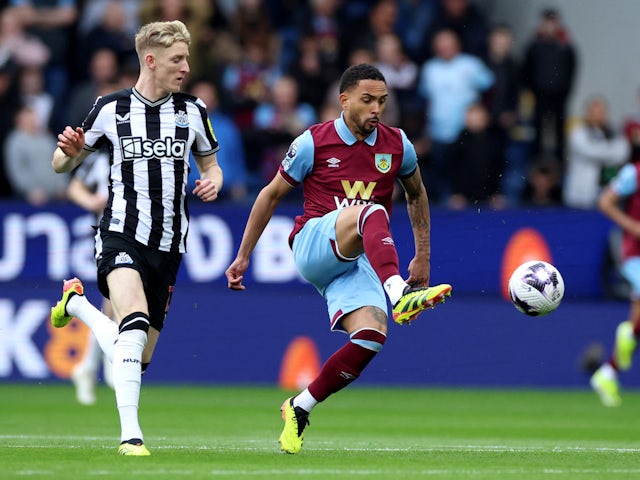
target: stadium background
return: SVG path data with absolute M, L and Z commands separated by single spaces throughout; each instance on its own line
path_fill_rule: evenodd
M 562 209 L 482 211 L 472 209 L 461 212 L 433 209 L 432 281 L 453 283 L 454 297 L 407 329 L 392 325 L 386 349 L 360 380 L 365 383 L 471 386 L 585 387 L 588 379 L 579 364 L 586 349 L 596 341 L 609 347 L 614 327 L 627 313 L 627 303 L 610 298 L 611 270 L 603 267 L 607 263 L 609 224 L 598 213 Z M 223 273 L 237 247 L 248 210 L 246 206 L 216 205 L 207 208 L 192 202 L 193 225 L 190 247 L 175 294 L 166 331 L 145 382 L 257 383 L 276 384 L 289 346 L 298 338 L 311 338 L 321 362 L 345 339 L 328 331 L 325 305 L 313 289 L 296 278 L 285 240 L 297 207 L 283 206 L 253 260 L 246 293 L 228 292 Z M 53 333 L 48 327 L 48 309 L 58 299 L 61 279 L 80 274 L 87 282 L 89 298 L 98 300 L 90 257 L 93 240 L 83 234 L 90 220 L 86 213 L 68 204 L 52 204 L 38 210 L 20 202 L 3 200 L 0 204 L 0 376 L 0 381 L 59 381 L 67 376 L 76 355 L 82 351 L 83 334 L 70 328 Z M 588 94 L 606 91 L 614 119 L 634 111 L 639 75 L 630 22 L 639 17 L 640 4 L 632 0 L 617 0 L 614 6 L 596 1 L 558 0 L 552 3 L 559 8 L 580 49 L 581 64 L 571 110 L 576 115 Z M 544 318 L 528 318 L 517 312 L 502 296 L 503 263 L 512 239 L 524 228 L 533 228 L 534 251 L 546 252 L 563 273 L 568 292 L 559 310 Z M 544 2 L 535 0 L 526 2 L 487 0 L 483 3 L 493 20 L 507 20 L 518 31 L 530 31 Z M 408 263 L 411 245 L 404 208 L 396 208 L 393 226 L 403 265 Z M 630 373 L 624 385 L 640 385 L 640 379 Z

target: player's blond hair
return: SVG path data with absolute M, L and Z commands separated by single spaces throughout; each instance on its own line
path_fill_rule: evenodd
M 148 49 L 163 48 L 168 48 L 177 42 L 183 42 L 190 46 L 191 42 L 191 36 L 184 23 L 178 20 L 173 21 L 155 22 L 149 23 L 141 27 L 135 38 L 135 46 L 138 56 L 141 57 Z

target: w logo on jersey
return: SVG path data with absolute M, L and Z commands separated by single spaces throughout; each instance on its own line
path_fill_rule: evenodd
M 366 187 L 364 182 L 359 180 L 354 182 L 353 184 L 347 180 L 341 180 L 341 183 L 346 196 L 349 199 L 354 199 L 358 196 L 363 200 L 368 200 L 371 198 L 372 194 L 377 182 L 370 182 L 366 184 Z
M 375 153 L 375 165 L 378 170 L 382 173 L 387 173 L 391 169 L 392 159 L 392 155 L 388 153 Z

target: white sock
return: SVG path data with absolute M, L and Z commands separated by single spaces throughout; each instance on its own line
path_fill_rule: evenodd
M 79 319 L 89 327 L 95 336 L 102 350 L 109 360 L 113 360 L 113 347 L 118 335 L 118 328 L 117 324 L 89 302 L 85 295 L 73 295 L 69 300 L 66 307 L 67 313 Z
M 117 406 L 119 413 L 121 425 L 121 442 L 135 438 L 143 439 L 142 433 L 138 419 L 138 411 L 141 383 L 141 361 L 142 353 L 147 341 L 147 333 L 141 330 L 136 329 L 122 332 L 118 336 L 113 352 L 113 377 Z
M 393 275 L 386 280 L 383 284 L 384 289 L 387 294 L 392 305 L 395 305 L 402 296 L 407 284 L 404 280 L 400 275 Z
M 318 403 L 318 402 L 311 394 L 308 389 L 306 389 L 303 391 L 294 398 L 293 403 L 294 407 L 300 407 L 309 413 Z
M 608 362 L 603 364 L 600 368 L 600 370 L 603 376 L 608 379 L 616 379 L 617 377 L 617 373 L 613 367 Z

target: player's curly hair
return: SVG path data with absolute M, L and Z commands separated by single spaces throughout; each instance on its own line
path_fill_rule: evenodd
M 148 49 L 157 47 L 168 48 L 176 42 L 184 42 L 189 46 L 191 43 L 191 36 L 184 23 L 178 20 L 173 21 L 155 22 L 149 23 L 141 27 L 135 38 L 135 48 L 139 56 Z
M 385 77 L 379 69 L 372 65 L 368 64 L 359 64 L 348 67 L 344 72 L 341 78 L 340 85 L 340 93 L 346 92 L 357 85 L 361 80 L 378 80 L 386 83 Z

